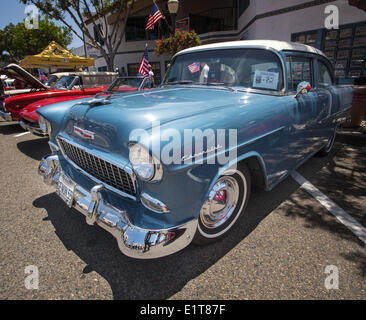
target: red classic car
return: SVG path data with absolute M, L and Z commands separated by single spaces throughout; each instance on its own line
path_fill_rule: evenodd
M 42 91 L 32 92 L 14 96 L 5 99 L 0 107 L 0 118 L 7 121 L 16 120 L 20 120 L 21 118 L 19 113 L 24 108 L 30 104 L 41 100 L 59 97 L 61 98 L 60 102 L 67 97 L 74 96 L 91 96 L 101 92 L 106 89 L 111 82 L 117 77 L 117 73 L 111 72 L 74 72 L 60 78 L 60 80 L 50 89 L 46 88 Z
M 53 104 L 73 100 L 83 99 L 88 97 L 88 95 L 75 95 L 71 96 L 65 96 L 46 99 L 36 101 L 28 105 L 21 110 L 19 114 L 20 118 L 19 124 L 25 129 L 31 132 L 36 135 L 44 135 L 44 134 L 39 125 L 38 120 L 38 116 L 36 112 L 39 108 Z M 134 91 L 142 90 L 151 88 L 151 83 L 149 78 L 139 77 L 120 77 L 115 80 L 102 94 L 123 93 Z
M 14 96 L 15 95 L 33 92 L 48 90 L 48 87 L 41 82 L 35 77 L 31 74 L 19 66 L 15 64 L 10 64 L 0 70 L 0 75 L 5 78 L 14 80 L 12 84 L 12 88 L 7 88 L 8 86 L 3 87 L 4 91 L 2 94 L 6 97 Z

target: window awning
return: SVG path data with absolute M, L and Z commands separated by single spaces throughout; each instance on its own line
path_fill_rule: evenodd
M 73 54 L 71 52 L 64 48 L 54 41 L 52 41 L 42 52 L 36 55 L 26 57 L 18 63 L 22 68 L 51 68 L 74 69 L 84 67 L 94 66 L 94 59 L 90 58 L 80 57 Z

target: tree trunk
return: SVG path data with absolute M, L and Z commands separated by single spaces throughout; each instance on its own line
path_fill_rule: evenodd
M 105 60 L 107 65 L 107 70 L 111 72 L 114 72 L 114 63 L 115 55 L 111 54 L 103 54 Z

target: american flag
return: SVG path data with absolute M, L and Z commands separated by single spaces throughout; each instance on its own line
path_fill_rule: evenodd
M 146 43 L 145 51 L 143 56 L 139 67 L 138 72 L 139 75 L 148 76 L 149 72 L 148 53 L 148 46 Z
M 188 68 L 191 73 L 195 73 L 199 71 L 200 69 L 200 63 L 198 62 L 193 62 L 192 64 L 188 65 Z
M 153 30 L 154 28 L 154 26 L 160 19 L 164 18 L 163 17 L 160 11 L 155 3 L 153 3 L 153 7 L 148 20 L 147 23 L 145 30 Z
M 39 72 L 39 77 L 41 81 L 47 81 L 48 80 L 45 74 L 40 70 L 38 70 Z

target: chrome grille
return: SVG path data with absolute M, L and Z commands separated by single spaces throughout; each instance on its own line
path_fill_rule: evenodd
M 70 160 L 87 173 L 93 177 L 122 192 L 131 196 L 136 197 L 136 193 L 133 180 L 127 172 L 119 167 L 92 154 L 68 142 L 64 138 L 59 138 L 60 144 L 64 153 Z

